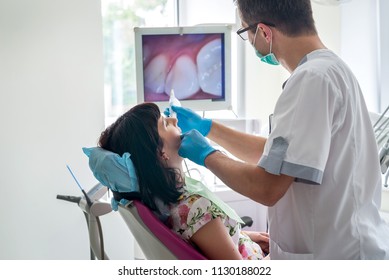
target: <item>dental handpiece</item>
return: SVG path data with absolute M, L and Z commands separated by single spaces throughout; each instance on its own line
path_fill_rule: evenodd
M 170 109 L 170 117 L 176 118 L 177 116 L 176 111 L 175 113 L 172 109 L 173 104 L 175 106 L 179 106 L 180 108 L 181 104 L 180 102 L 175 96 L 173 88 L 170 93 L 169 103 Z

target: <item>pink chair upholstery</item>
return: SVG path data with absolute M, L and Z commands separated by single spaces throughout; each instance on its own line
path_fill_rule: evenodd
M 151 210 L 139 201 L 134 200 L 124 206 L 120 204 L 119 211 L 143 252 L 146 258 L 155 260 L 160 259 L 199 260 L 205 260 L 205 257 L 191 245 L 183 240 L 158 219 Z

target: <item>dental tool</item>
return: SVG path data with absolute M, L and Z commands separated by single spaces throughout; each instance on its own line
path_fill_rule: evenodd
M 383 146 L 380 151 L 379 155 L 381 170 L 382 174 L 384 174 L 387 172 L 389 165 L 389 138 L 388 140 Z
M 379 132 L 378 131 L 381 127 L 383 124 L 382 122 L 380 125 L 381 120 L 383 119 L 385 115 L 389 110 L 389 105 L 381 115 L 374 125 L 373 127 L 374 127 L 375 132 Z
M 170 110 L 170 117 L 176 118 L 177 116 L 176 111 L 175 113 L 172 109 L 173 104 L 174 106 L 178 106 L 181 107 L 181 105 L 180 101 L 176 98 L 174 93 L 174 89 L 171 89 L 170 94 L 169 102 Z
M 83 212 L 86 219 L 88 230 L 89 235 L 90 255 L 91 260 L 99 259 L 100 260 L 105 260 L 109 259 L 105 251 L 104 246 L 104 242 L 101 222 L 99 217 L 112 212 L 112 209 L 110 204 L 104 201 L 99 200 L 107 193 L 108 189 L 100 183 L 96 185 L 90 190 L 86 193 L 79 182 L 68 164 L 66 166 L 78 186 L 83 194 L 85 198 L 76 196 L 62 195 L 57 195 L 57 199 L 75 203 L 80 207 Z
M 84 194 L 85 198 L 89 207 L 90 206 L 92 205 L 92 202 L 87 194 L 80 184 L 79 182 L 72 171 L 69 165 L 66 165 L 66 166 L 73 178 L 83 194 Z
M 382 143 L 387 139 L 389 132 L 389 117 L 384 115 L 389 111 L 389 106 L 388 106 L 373 126 L 376 140 L 378 147 L 381 147 Z

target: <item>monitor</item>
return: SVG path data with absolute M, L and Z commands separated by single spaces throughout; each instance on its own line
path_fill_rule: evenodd
M 174 90 L 175 95 L 182 105 L 196 111 L 231 110 L 231 25 L 198 25 L 187 27 L 134 27 L 135 39 L 137 93 L 137 103 L 148 102 L 154 102 L 163 110 L 168 107 L 168 102 L 171 90 Z

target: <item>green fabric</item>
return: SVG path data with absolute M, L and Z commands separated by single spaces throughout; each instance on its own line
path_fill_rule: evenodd
M 207 188 L 203 183 L 192 178 L 186 176 L 185 179 L 185 189 L 191 194 L 195 194 L 199 195 L 208 199 L 216 205 L 223 211 L 231 218 L 242 224 L 244 224 L 244 223 L 240 216 L 227 204 L 222 200 L 214 193 Z

